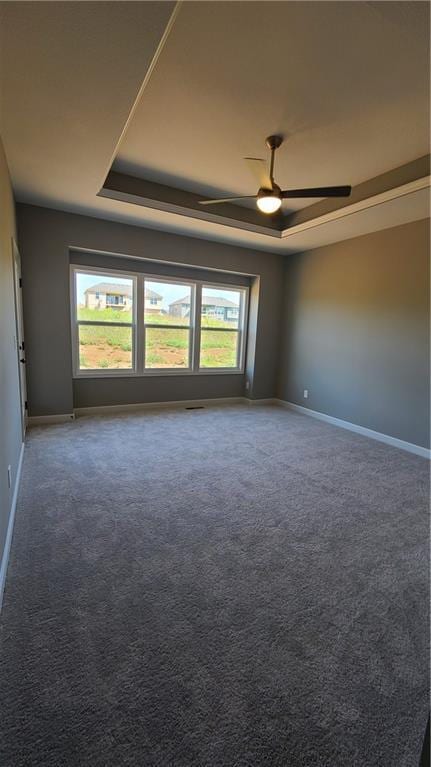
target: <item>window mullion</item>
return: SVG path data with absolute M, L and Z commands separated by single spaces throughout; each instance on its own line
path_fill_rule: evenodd
M 133 328 L 133 323 L 114 322 L 108 321 L 95 321 L 81 320 L 77 320 L 77 324 L 83 326 L 110 327 Z
M 146 322 L 145 325 L 146 328 L 164 329 L 179 330 L 188 330 L 190 327 L 190 325 L 177 325 L 161 323 L 150 323 Z
M 198 282 L 195 286 L 193 306 L 193 334 L 192 357 L 193 355 L 192 364 L 192 371 L 198 371 L 200 366 L 200 350 L 201 328 L 201 317 L 202 295 L 202 284 Z
M 135 351 L 136 368 L 137 372 L 143 372 L 145 361 L 145 299 L 145 277 L 141 274 L 137 275 L 136 292 L 136 301 L 134 323 L 135 321 L 135 333 L 136 353 Z
M 71 299 L 72 334 L 72 366 L 74 375 L 79 374 L 80 368 L 80 357 L 79 334 L 78 307 L 77 294 L 77 274 L 75 268 L 71 266 L 71 281 L 70 285 Z
M 241 320 L 241 342 L 239 364 L 240 369 L 244 369 L 245 364 L 246 346 L 247 342 L 248 324 L 248 309 L 249 295 L 248 290 L 241 290 L 241 310 L 240 314 Z
M 243 334 L 241 327 L 238 331 L 238 339 L 237 348 L 236 363 L 237 369 L 241 367 L 242 354 Z
M 244 295 L 244 291 L 240 291 L 240 303 L 238 317 L 238 329 L 239 333 L 238 337 L 237 354 L 237 358 L 236 360 L 238 368 L 241 368 L 242 364 L 243 354 L 244 324 L 244 314 L 245 308 Z

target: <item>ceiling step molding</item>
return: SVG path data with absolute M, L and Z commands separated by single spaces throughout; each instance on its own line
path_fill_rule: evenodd
M 281 215 L 279 221 L 272 220 L 269 227 L 255 223 L 263 218 L 262 214 L 236 205 L 223 204 L 224 211 L 211 212 L 198 206 L 198 195 L 111 171 L 99 195 L 127 203 L 160 210 L 182 218 L 199 218 L 203 227 L 226 226 L 239 233 L 247 231 L 259 236 L 261 249 L 264 244 L 273 252 L 293 253 L 312 249 L 429 217 L 431 175 L 426 175 L 347 204 L 285 228 L 275 228 L 287 220 Z
M 235 228 L 279 238 L 283 223 L 283 215 L 266 217 L 256 209 L 227 203 L 219 206 L 217 212 L 211 212 L 198 204 L 203 196 L 181 189 L 124 174 L 114 171 L 110 171 L 98 196 L 142 206 L 148 208 L 215 223 L 229 226 Z
M 397 187 L 369 197 L 309 220 L 285 229 L 281 233 L 281 237 L 284 238 L 306 231 L 317 226 L 321 226 L 332 222 L 389 202 L 421 191 L 428 190 L 428 195 L 431 184 L 431 176 L 428 175 Z M 426 196 L 420 197 L 423 204 L 422 214 L 418 207 L 419 218 L 425 218 L 429 212 L 429 200 L 427 207 L 426 202 Z

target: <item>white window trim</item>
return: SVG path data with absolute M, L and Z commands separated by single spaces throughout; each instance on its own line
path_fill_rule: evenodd
M 125 368 L 109 369 L 109 377 L 133 376 L 137 374 L 137 351 L 138 347 L 137 338 L 137 302 L 133 300 L 133 312 L 132 323 L 128 323 L 96 321 L 77 321 L 76 286 L 75 275 L 79 272 L 87 274 L 102 275 L 132 280 L 134 298 L 136 294 L 137 275 L 123 270 L 100 269 L 93 267 L 81 267 L 71 264 L 70 271 L 70 295 L 71 317 L 72 363 L 74 378 L 87 377 L 108 377 L 107 368 L 84 370 L 79 370 L 79 325 L 96 326 L 131 327 L 132 333 L 132 368 Z
M 189 331 L 189 348 L 188 367 L 183 369 L 173 368 L 145 368 L 144 360 L 139 374 L 146 376 L 170 374 L 177 374 L 182 375 L 195 373 L 193 362 L 194 361 L 193 344 L 195 324 L 195 312 L 197 285 L 196 281 L 163 276 L 160 279 L 158 275 L 148 275 L 141 272 L 142 282 L 145 290 L 145 282 L 152 282 L 183 285 L 190 289 L 191 300 L 190 307 L 190 321 L 189 325 L 164 325 L 160 323 L 152 323 L 145 320 L 145 313 L 141 313 L 139 316 L 144 317 L 144 321 L 141 324 L 143 332 L 143 336 L 141 346 L 144 359 L 145 355 L 145 337 L 146 333 L 145 329 L 148 327 L 181 329 Z
M 218 375 L 243 375 L 245 370 L 246 341 L 248 325 L 249 286 L 180 278 L 156 274 L 70 264 L 70 301 L 73 378 L 107 378 L 130 377 L 183 376 Z M 144 317 L 145 301 L 145 282 L 165 282 L 169 284 L 183 284 L 191 289 L 191 309 L 190 326 L 177 326 L 181 329 L 189 328 L 189 367 L 184 369 L 172 368 L 144 368 L 145 348 L 145 328 L 153 325 L 144 321 L 138 321 L 138 317 Z M 238 328 L 213 328 L 222 332 L 239 332 L 238 354 L 237 367 L 200 368 L 201 300 L 203 288 L 239 291 L 241 296 Z M 131 279 L 133 283 L 133 323 L 77 321 L 76 284 L 75 273 L 81 273 Z M 80 324 L 97 325 L 112 325 L 132 328 L 132 368 L 91 369 L 81 370 L 79 366 L 79 340 L 78 333 Z M 153 326 L 163 327 L 155 322 Z
M 245 358 L 245 351 L 248 316 L 248 304 L 249 300 L 248 289 L 240 286 L 223 285 L 219 283 L 211 283 L 203 281 L 200 284 L 201 290 L 199 291 L 200 299 L 202 298 L 202 288 L 230 290 L 240 292 L 240 301 L 238 321 L 238 328 L 202 328 L 202 323 L 200 318 L 199 325 L 199 335 L 203 329 L 212 332 L 218 331 L 225 332 L 238 332 L 239 340 L 237 351 L 237 368 L 220 368 L 200 367 L 198 358 L 198 369 L 200 373 L 213 373 L 217 370 L 235 370 L 242 373 L 244 372 Z M 200 351 L 200 342 L 198 348 L 198 355 Z M 201 317 L 200 307 L 198 316 Z

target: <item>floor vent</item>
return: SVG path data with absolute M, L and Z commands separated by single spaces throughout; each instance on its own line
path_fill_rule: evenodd
M 205 406 L 188 406 L 184 408 L 187 410 L 192 410 L 201 409 L 205 409 Z

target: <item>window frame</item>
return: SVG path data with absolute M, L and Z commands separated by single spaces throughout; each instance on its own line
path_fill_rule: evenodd
M 142 349 L 143 362 L 141 375 L 180 374 L 178 375 L 191 374 L 194 372 L 193 366 L 194 356 L 194 340 L 196 336 L 195 327 L 195 316 L 196 294 L 197 291 L 196 282 L 190 280 L 154 275 L 149 275 L 141 273 L 143 283 L 144 303 L 145 301 L 145 282 L 151 282 L 164 283 L 184 286 L 190 288 L 190 295 L 191 299 L 190 308 L 190 321 L 189 325 L 171 324 L 164 325 L 160 323 L 153 323 L 145 321 L 145 302 L 143 312 L 138 316 L 142 316 L 142 341 L 141 345 Z M 189 331 L 188 364 L 187 368 L 145 368 L 146 339 L 146 327 L 159 329 L 164 328 L 187 330 Z
M 221 375 L 243 375 L 245 370 L 246 345 L 248 326 L 249 286 L 182 278 L 151 273 L 70 264 L 70 296 L 73 379 L 90 378 L 180 376 Z M 145 282 L 155 282 L 173 284 L 182 284 L 191 288 L 191 306 L 189 332 L 189 368 L 145 368 L 145 327 L 188 329 L 185 325 L 165 325 L 145 322 Z M 238 320 L 238 328 L 213 328 L 222 332 L 239 332 L 237 367 L 200 367 L 201 312 L 202 300 L 202 290 L 205 288 L 236 291 L 240 293 L 240 308 Z M 124 323 L 101 321 L 80 321 L 77 317 L 76 273 L 131 279 L 133 287 L 133 304 L 132 323 Z M 79 364 L 79 325 L 132 327 L 132 368 L 108 368 L 80 369 Z
M 244 373 L 245 347 L 245 343 L 247 331 L 248 311 L 248 304 L 249 296 L 247 287 L 213 283 L 202 281 L 200 284 L 200 300 L 202 300 L 202 293 L 205 288 L 214 289 L 229 290 L 240 293 L 240 302 L 238 316 L 238 326 L 230 328 L 210 328 L 202 327 L 202 313 L 199 314 L 199 335 L 201 335 L 201 331 L 218 332 L 238 333 L 237 364 L 236 368 L 228 367 L 200 367 L 200 342 L 199 345 L 198 369 L 201 374 L 208 372 L 211 374 L 217 371 L 241 370 Z
M 123 270 L 99 269 L 101 268 L 71 265 L 70 300 L 72 327 L 71 331 L 73 378 L 88 377 L 116 377 L 133 376 L 137 375 L 137 303 L 136 299 L 137 291 L 137 275 Z M 103 275 L 110 277 L 125 278 L 132 281 L 132 323 L 102 321 L 89 321 L 79 320 L 77 316 L 77 308 L 76 277 L 78 273 L 86 274 Z M 132 349 L 131 356 L 132 368 L 89 368 L 81 369 L 79 365 L 79 329 L 80 325 L 85 326 L 131 327 L 132 334 Z

